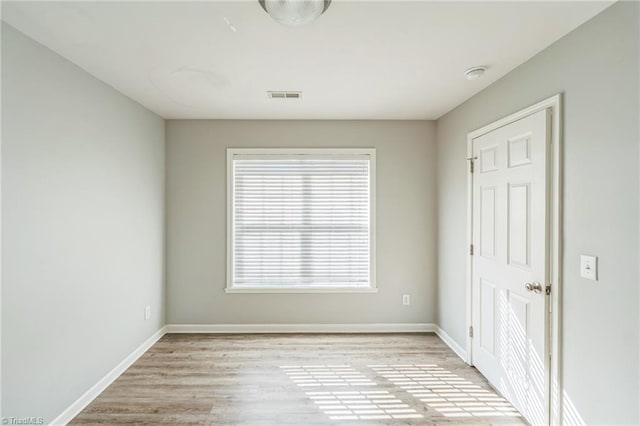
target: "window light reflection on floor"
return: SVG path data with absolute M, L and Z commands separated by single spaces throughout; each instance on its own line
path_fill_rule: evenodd
M 310 391 L 305 394 L 315 403 L 318 408 L 332 420 L 374 420 L 423 418 L 423 416 L 414 409 L 391 393 L 383 390 L 351 390 L 347 391 Z M 282 366 L 281 368 L 294 383 L 301 387 L 368 386 L 376 386 L 376 383 L 349 365 L 308 365 L 306 366 Z
M 308 389 L 306 396 L 315 403 L 318 408 L 332 420 L 369 420 L 412 419 L 424 417 L 414 407 L 421 405 L 445 417 L 471 418 L 502 417 L 521 417 L 509 402 L 491 390 L 466 378 L 461 377 L 435 364 L 387 364 L 366 366 L 381 380 L 390 382 L 394 387 L 393 391 L 377 389 L 373 390 L 349 389 L 350 386 L 378 386 L 380 380 L 376 381 L 349 365 L 325 365 L 281 366 L 282 371 L 300 388 L 319 388 L 322 390 Z M 333 390 L 329 387 L 346 387 L 350 390 Z
M 295 383 L 301 387 L 343 386 L 376 386 L 376 383 L 348 365 L 310 365 L 306 366 L 284 366 L 280 367 L 289 377 Z
M 435 364 L 398 364 L 396 365 L 369 365 L 376 373 L 400 388 L 446 417 L 520 417 L 519 413 L 503 398 L 494 392 L 457 375 Z
M 409 405 L 398 399 L 391 393 L 387 391 L 347 391 L 341 392 L 306 392 L 307 396 L 317 404 L 321 410 L 333 420 L 350 420 L 399 419 L 422 418 L 423 416 L 417 413 L 415 409 L 410 408 Z

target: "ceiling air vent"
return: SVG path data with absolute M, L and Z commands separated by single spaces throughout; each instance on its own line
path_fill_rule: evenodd
M 299 91 L 268 91 L 268 97 L 272 99 L 297 99 L 301 98 L 302 93 Z

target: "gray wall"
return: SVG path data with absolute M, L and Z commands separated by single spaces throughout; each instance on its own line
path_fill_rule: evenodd
M 438 324 L 464 348 L 465 339 L 465 261 L 467 257 L 466 236 L 466 136 L 468 132 L 557 93 L 564 93 L 564 235 L 563 378 L 568 401 L 568 414 L 579 414 L 588 424 L 638 423 L 639 309 L 638 233 L 639 229 L 639 142 L 638 125 L 639 61 L 638 50 L 638 3 L 618 3 L 577 29 L 462 105 L 439 119 L 437 126 L 438 154 L 439 263 Z M 597 283 L 579 278 L 579 254 L 599 255 L 600 279 Z
M 7 25 L 2 23 L 2 246 L 2 407 L 4 417 L 42 416 L 50 422 L 164 324 L 163 242 L 164 232 L 164 121 L 54 53 L 31 40 Z M 152 320 L 144 321 L 145 305 L 152 306 Z
M 435 127 L 433 122 L 392 121 L 260 121 L 168 120 L 167 125 L 167 275 L 168 324 L 292 323 L 421 323 L 434 321 L 436 249 L 435 166 Z M 226 274 L 226 147 L 375 147 L 377 152 L 377 272 L 379 293 L 375 294 L 228 294 L 224 293 Z M 402 293 L 412 294 L 410 306 L 402 306 Z

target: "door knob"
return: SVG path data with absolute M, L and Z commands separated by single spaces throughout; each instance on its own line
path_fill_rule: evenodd
M 542 293 L 542 285 L 538 282 L 535 282 L 531 283 L 526 283 L 525 286 L 526 290 L 530 292 L 533 292 L 538 294 Z

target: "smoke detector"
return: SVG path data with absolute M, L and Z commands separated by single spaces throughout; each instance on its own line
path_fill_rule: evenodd
M 482 66 L 477 66 L 466 70 L 464 74 L 467 80 L 475 80 L 481 78 L 484 74 L 487 68 L 488 67 Z
M 301 98 L 303 92 L 299 91 L 268 91 L 267 93 L 269 98 L 274 99 L 297 99 Z

